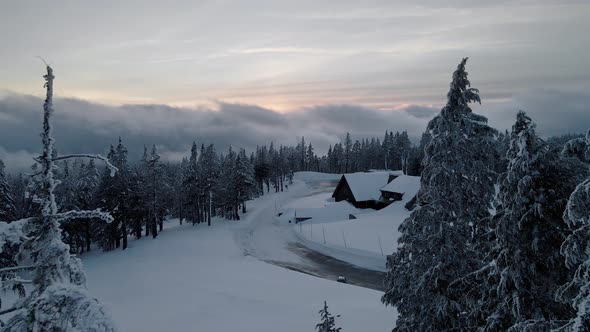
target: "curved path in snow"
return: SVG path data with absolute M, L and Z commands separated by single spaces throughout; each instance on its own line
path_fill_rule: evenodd
M 295 180 L 287 191 L 279 193 L 270 193 L 249 203 L 248 212 L 242 216 L 241 225 L 235 232 L 235 239 L 245 255 L 253 256 L 263 261 L 296 271 L 335 281 L 340 276 L 346 276 L 348 283 L 377 290 L 383 290 L 383 279 L 386 273 L 361 268 L 340 260 L 324 255 L 305 246 L 294 233 L 294 229 L 291 224 L 281 224 L 276 217 L 278 207 L 285 204 L 294 199 L 315 193 L 334 190 L 335 181 L 307 181 Z

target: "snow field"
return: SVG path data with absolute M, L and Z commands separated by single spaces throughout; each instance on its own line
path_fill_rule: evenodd
M 342 315 L 336 322 L 345 331 L 389 331 L 397 318 L 394 309 L 385 307 L 380 301 L 381 292 L 326 280 L 265 263 L 253 256 L 259 254 L 272 259 L 273 250 L 278 258 L 291 259 L 285 249 L 286 243 L 274 237 L 283 236 L 281 229 L 292 235 L 291 228 L 272 228 L 260 223 L 273 215 L 273 204 L 278 200 L 288 203 L 294 194 L 307 190 L 301 182 L 297 181 L 286 193 L 266 195 L 249 203 L 249 211 L 241 220 L 232 222 L 215 219 L 212 226 L 186 224 L 178 227 L 178 220 L 169 222 L 155 241 L 150 238 L 130 242 L 128 250 L 103 253 L 96 251 L 82 257 L 87 274 L 89 291 L 110 307 L 114 319 L 122 331 L 254 331 L 258 332 L 279 330 L 289 332 L 312 331 L 319 320 L 318 312 L 326 299 L 333 315 Z M 314 181 L 325 181 L 325 175 L 310 174 Z M 238 241 L 252 241 L 246 248 Z M 250 232 L 249 238 L 241 236 Z

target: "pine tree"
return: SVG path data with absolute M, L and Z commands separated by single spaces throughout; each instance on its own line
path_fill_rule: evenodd
M 102 247 L 106 250 L 110 250 L 121 247 L 124 251 L 127 247 L 127 236 L 129 233 L 129 226 L 131 211 L 133 207 L 131 203 L 132 199 L 133 187 L 131 172 L 128 164 L 127 149 L 123 144 L 122 138 L 119 137 L 117 147 L 110 145 L 110 150 L 107 156 L 108 160 L 120 170 L 114 176 L 110 176 L 108 170 L 105 170 L 98 189 L 99 203 L 100 207 L 110 212 L 115 221 L 106 226 L 101 237 Z
M 447 287 L 455 280 L 479 268 L 482 263 L 472 244 L 471 234 L 477 220 L 489 215 L 489 208 L 494 190 L 489 157 L 495 131 L 489 127 L 484 117 L 473 114 L 468 104 L 473 101 L 480 102 L 478 90 L 471 88 L 465 69 L 466 57 L 454 72 L 446 106 L 427 126 L 432 138 L 425 151 L 425 166 L 418 195 L 419 207 L 400 226 L 401 235 L 398 251 L 387 257 L 388 272 L 385 281 L 386 291 L 382 299 L 385 304 L 396 306 L 399 314 L 394 331 L 439 331 L 466 328 L 462 315 L 465 306 L 461 294 L 455 294 Z
M 258 185 L 258 191 L 260 195 L 264 195 L 264 183 L 268 183 L 268 180 L 272 172 L 270 163 L 267 154 L 267 150 L 265 146 L 261 147 L 257 147 L 255 158 L 254 172 L 255 178 Z M 295 156 L 293 156 L 292 161 L 294 167 L 296 167 L 297 161 Z
M 330 314 L 326 301 L 324 301 L 324 305 L 323 309 L 319 311 L 319 313 L 321 317 L 321 322 L 316 325 L 316 330 L 319 332 L 340 332 L 341 328 L 337 328 L 335 324 L 335 317 Z M 341 316 L 337 315 L 336 318 Z
M 561 253 L 565 258 L 566 265 L 575 272 L 574 277 L 559 289 L 558 299 L 573 306 L 577 311 L 576 316 L 560 331 L 581 332 L 590 330 L 590 204 L 590 177 L 579 184 L 569 198 L 563 217 L 572 232 L 561 247 Z M 590 162 L 590 129 L 586 135 L 585 139 L 575 139 L 567 143 L 562 153 L 566 157 L 575 157 L 584 162 Z
M 391 161 L 391 157 L 390 155 L 393 143 L 390 139 L 390 135 L 386 130 L 382 144 L 382 153 L 384 157 L 384 169 L 390 169 Z M 360 141 L 359 143 L 359 150 L 360 148 Z
M 236 162 L 237 156 L 230 145 L 227 155 L 222 160 L 222 168 L 219 187 L 216 195 L 223 214 L 227 220 L 238 220 L 239 218 L 238 212 L 239 200 L 239 195 L 236 190 L 238 181 L 236 169 Z
M 507 153 L 508 165 L 507 171 L 500 178 L 500 188 L 498 210 L 493 220 L 496 243 L 492 249 L 493 260 L 488 264 L 484 278 L 487 290 L 480 310 L 488 315 L 484 328 L 488 331 L 515 331 L 546 330 L 556 326 L 556 322 L 572 317 L 571 309 L 555 300 L 555 294 L 559 285 L 568 280 L 569 274 L 562 259 L 558 253 L 561 244 L 567 234 L 566 226 L 561 217 L 565 204 L 564 198 L 573 189 L 572 176 L 562 171 L 563 167 L 557 157 L 535 133 L 535 125 L 527 115 L 521 111 L 512 130 L 510 146 Z
M 146 191 L 147 200 L 145 201 L 147 210 L 149 211 L 149 217 L 147 220 L 146 228 L 149 228 L 153 238 L 156 238 L 158 234 L 158 230 L 162 232 L 163 226 L 163 221 L 165 217 L 165 208 L 163 202 L 163 191 L 165 184 L 162 180 L 164 172 L 156 146 L 153 145 L 146 163 L 147 171 L 145 175 Z
M 351 138 L 350 133 L 347 132 L 346 135 L 344 142 L 344 164 L 345 162 L 344 170 L 345 174 L 350 172 L 351 161 L 352 155 L 352 142 Z
M 212 225 L 211 224 L 212 205 L 213 193 L 218 183 L 220 168 L 219 161 L 213 144 L 210 144 L 201 155 L 201 167 L 200 167 L 203 179 L 202 184 L 205 197 L 204 208 L 208 226 Z M 209 209 L 206 209 L 208 205 Z
M 402 166 L 402 170 L 404 174 L 408 174 L 408 164 L 410 156 L 412 146 L 407 133 L 406 131 L 405 131 L 400 134 L 397 144 L 399 150 L 400 156 L 400 161 Z
M 184 179 L 184 192 L 186 196 L 185 202 L 190 212 L 189 220 L 191 221 L 194 226 L 198 220 L 198 203 L 196 198 L 199 196 L 199 191 L 200 189 L 198 185 L 199 177 L 198 162 L 198 155 L 196 142 L 193 142 L 191 149 L 191 153 L 188 160 L 188 164 L 186 165 Z
M 10 185 L 7 180 L 6 175 L 4 170 L 5 166 L 2 160 L 0 160 L 0 221 L 10 222 L 11 221 L 16 220 L 16 210 L 13 197 L 12 199 L 12 190 Z
M 397 132 L 393 135 L 393 130 L 390 134 L 391 147 L 390 154 L 391 163 L 390 169 L 398 170 L 402 170 L 402 152 L 400 148 L 400 134 L 401 133 Z
M 100 175 L 93 159 L 87 165 L 81 164 L 81 169 L 79 178 L 76 183 L 77 205 L 80 209 L 89 210 L 95 206 L 95 196 L 100 183 Z M 86 251 L 90 251 L 93 238 L 93 227 L 99 225 L 102 223 L 97 223 L 87 219 L 80 221 L 83 231 L 83 235 L 85 243 Z
M 42 216 L 31 220 L 32 232 L 22 246 L 21 257 L 27 257 L 36 265 L 32 273 L 32 291 L 16 310 L 15 314 L 3 327 L 3 331 L 63 331 L 73 328 L 82 331 L 116 331 L 115 326 L 102 305 L 88 294 L 85 285 L 85 277 L 80 260 L 69 254 L 69 247 L 61 241 L 60 222 L 70 219 L 89 218 L 100 218 L 106 221 L 112 221 L 112 216 L 98 211 L 70 211 L 58 214 L 55 196 L 55 189 L 58 184 L 54 177 L 55 161 L 77 157 L 88 157 L 106 160 L 102 157 L 87 155 L 55 156 L 53 130 L 50 120 L 53 110 L 53 83 L 54 77 L 52 68 L 47 66 L 46 82 L 45 86 L 47 90 L 44 111 L 42 138 L 43 151 L 38 160 L 41 165 L 41 181 Z
M 246 201 L 252 198 L 252 192 L 254 185 L 254 177 L 253 170 L 247 157 L 244 149 L 241 149 L 237 157 L 235 167 L 235 189 L 237 196 L 237 203 L 242 206 L 242 213 L 247 213 L 246 205 Z M 239 216 L 237 218 L 239 221 Z
M 305 139 L 306 138 L 302 137 L 300 143 L 296 148 L 299 156 L 299 162 L 300 164 L 298 168 L 299 171 L 307 171 L 307 165 L 306 150 L 306 146 Z

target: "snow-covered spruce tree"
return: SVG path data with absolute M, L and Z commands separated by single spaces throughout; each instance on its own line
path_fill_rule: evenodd
M 214 145 L 212 143 L 204 149 L 199 160 L 201 166 L 200 170 L 202 181 L 202 191 L 204 195 L 203 207 L 205 218 L 207 221 L 208 226 L 211 226 L 211 215 L 213 212 L 212 206 L 213 194 L 214 189 L 218 182 L 220 167 L 219 160 Z
M 328 311 L 328 307 L 326 301 L 324 301 L 324 305 L 322 310 L 318 311 L 321 317 L 321 321 L 316 326 L 316 330 L 319 332 L 340 332 L 341 328 L 337 328 L 335 322 L 335 318 L 340 317 L 340 315 L 335 316 L 335 317 L 331 315 L 332 314 Z
M 468 104 L 472 102 L 480 102 L 478 90 L 471 88 L 464 68 L 468 58 L 464 58 L 454 73 L 447 99 L 447 104 L 435 118 L 429 122 L 427 130 L 432 137 L 425 150 L 424 167 L 417 202 L 419 206 L 400 226 L 401 235 L 398 250 L 387 258 L 388 272 L 385 281 L 386 290 L 381 301 L 387 305 L 396 306 L 399 314 L 394 331 L 441 331 L 466 328 L 462 315 L 464 311 L 463 294 L 453 294 L 447 287 L 455 280 L 479 268 L 482 264 L 479 253 L 475 249 L 472 242 L 472 234 L 477 221 L 489 215 L 488 209 L 494 192 L 491 160 L 495 130 L 488 126 L 486 118 L 473 114 Z
M 70 255 L 68 246 L 61 241 L 60 222 L 68 219 L 87 218 L 100 218 L 108 222 L 112 220 L 111 216 L 99 211 L 72 211 L 58 213 L 55 195 L 55 189 L 58 184 L 54 177 L 55 161 L 77 157 L 86 157 L 104 159 L 103 157 L 87 155 L 74 155 L 58 157 L 54 155 L 54 140 L 52 133 L 51 117 L 53 112 L 53 83 L 54 77 L 52 67 L 46 66 L 47 72 L 45 76 L 47 93 L 44 108 L 42 139 L 43 153 L 36 159 L 41 165 L 42 187 L 41 185 L 42 216 L 31 220 L 32 231 L 21 248 L 21 257 L 32 261 L 34 268 L 32 272 L 32 291 L 25 299 L 16 303 L 16 314 L 3 326 L 3 331 L 64 331 L 68 330 L 87 331 L 115 331 L 116 329 L 105 308 L 86 291 L 85 278 L 80 260 Z
M 2 160 L 0 160 L 0 221 L 4 221 L 8 222 L 12 221 L 16 219 L 16 209 L 14 204 L 14 200 L 12 196 L 12 191 L 10 186 L 7 180 L 6 175 L 4 170 L 5 166 Z
M 88 210 L 95 208 L 96 204 L 95 200 L 100 177 L 93 159 L 86 164 L 80 160 L 75 160 L 70 169 L 68 177 L 60 183 L 60 187 L 65 186 L 69 188 L 66 190 L 60 190 L 58 196 L 61 203 L 58 206 L 58 211 L 77 210 L 75 209 Z M 98 235 L 105 225 L 100 221 L 88 219 L 72 219 L 62 224 L 63 241 L 70 246 L 70 252 L 76 254 L 83 253 L 90 250 L 92 241 L 96 240 Z M 68 199 L 59 196 L 65 194 Z
M 567 267 L 576 271 L 573 278 L 558 291 L 558 299 L 573 306 L 577 310 L 576 317 L 560 330 L 575 332 L 590 331 L 590 177 L 585 180 L 579 184 L 569 198 L 563 218 L 573 232 L 561 246 L 561 253 L 565 258 Z M 585 162 L 590 162 L 590 129 L 584 140 L 575 139 L 567 143 L 562 154 L 569 157 L 574 156 Z
M 244 149 L 242 148 L 240 151 L 236 160 L 236 165 L 235 169 L 236 173 L 236 185 L 235 189 L 237 193 L 238 204 L 242 206 L 242 213 L 247 213 L 246 205 L 246 201 L 252 198 L 253 193 L 255 184 L 253 169 L 248 158 Z
M 561 153 L 564 158 L 574 158 L 579 160 L 585 163 L 590 163 L 590 131 L 588 131 L 585 137 L 581 137 L 572 139 L 566 142 Z
M 399 150 L 400 156 L 401 168 L 404 174 L 408 174 L 407 170 L 408 166 L 408 161 L 410 156 L 411 148 L 411 142 L 406 131 L 405 131 L 400 134 L 398 139 L 396 143 Z
M 194 226 L 199 221 L 198 216 L 198 201 L 197 199 L 200 195 L 201 188 L 199 187 L 199 183 L 198 154 L 198 150 L 196 142 L 193 142 L 191 149 L 191 153 L 184 171 L 184 184 L 183 184 L 185 196 L 186 196 L 185 203 L 188 209 L 187 214 L 188 218 Z
M 217 199 L 216 201 L 221 208 L 222 212 L 226 219 L 235 220 L 240 220 L 239 211 L 240 205 L 242 208 L 242 213 L 246 213 L 246 201 L 250 199 L 255 191 L 255 187 L 254 170 L 246 154 L 244 149 L 240 149 L 240 151 L 237 155 L 230 146 L 228 153 L 222 160 L 222 167 L 219 184 L 216 195 Z
M 26 196 L 28 180 L 23 173 L 20 173 L 16 176 L 10 178 L 9 183 L 11 186 L 12 196 L 14 200 L 15 209 L 16 215 L 16 219 L 21 219 L 29 217 L 28 212 L 27 204 L 29 200 Z
M 147 236 L 151 233 L 152 237 L 156 238 L 158 234 L 163 228 L 163 221 L 166 214 L 165 197 L 165 192 L 168 188 L 168 184 L 165 180 L 165 172 L 155 145 L 153 145 L 150 153 L 148 148 L 144 145 L 144 152 L 141 161 L 141 181 L 141 192 L 140 196 L 142 201 L 142 211 L 144 216 L 146 235 Z
M 167 189 L 167 183 L 163 180 L 164 170 L 159 153 L 158 153 L 156 145 L 153 145 L 151 150 L 149 162 L 149 172 L 151 180 L 151 197 L 150 201 L 151 205 L 151 213 L 153 218 L 152 229 L 152 234 L 155 238 L 157 234 L 156 226 L 160 232 L 163 230 L 163 221 L 165 218 L 167 212 L 164 202 L 164 197 L 165 189 Z
M 230 145 L 227 155 L 222 158 L 222 167 L 220 179 L 220 184 L 216 193 L 217 201 L 225 218 L 231 220 L 239 220 L 238 211 L 239 202 L 236 190 L 237 182 L 236 162 L 237 156 Z
M 130 171 L 127 160 L 127 150 L 122 141 L 121 137 L 119 137 L 117 146 L 110 145 L 110 150 L 107 157 L 110 163 L 119 169 L 114 176 L 110 175 L 107 168 L 102 177 L 98 190 L 99 206 L 109 212 L 114 218 L 115 221 L 105 226 L 101 235 L 101 244 L 104 250 L 112 250 L 120 247 L 124 250 L 127 246 L 127 238 L 130 212 L 131 208 L 130 195 L 132 192 L 132 184 Z
M 500 188 L 497 212 L 493 219 L 495 243 L 491 249 L 491 259 L 481 271 L 484 292 L 478 301 L 479 307 L 471 309 L 482 313 L 488 318 L 480 325 L 487 331 L 546 331 L 559 326 L 573 314 L 571 308 L 555 300 L 556 289 L 570 277 L 558 249 L 567 235 L 567 228 L 561 217 L 568 196 L 574 188 L 580 170 L 559 159 L 557 152 L 552 149 L 535 134 L 535 125 L 527 115 L 522 111 L 517 114 L 517 120 L 512 129 L 509 147 L 507 154 L 508 164 L 507 171 L 500 176 Z

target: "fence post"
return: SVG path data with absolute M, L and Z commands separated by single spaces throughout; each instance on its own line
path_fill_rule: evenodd
M 347 248 L 347 245 L 344 233 L 343 229 L 342 231 L 342 235 L 345 248 Z
M 384 256 L 383 250 L 380 238 L 380 236 L 378 236 L 378 240 L 381 252 L 381 255 Z
M 324 244 L 326 244 L 325 232 L 325 228 L 326 227 L 322 226 L 323 236 Z

